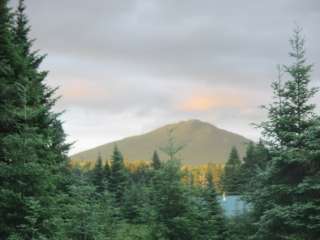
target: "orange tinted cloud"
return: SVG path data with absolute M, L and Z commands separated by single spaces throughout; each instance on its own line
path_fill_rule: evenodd
M 72 100 L 87 98 L 95 98 L 103 96 L 105 94 L 102 90 L 102 89 L 83 81 L 78 81 L 80 82 L 73 82 L 69 84 L 67 84 L 61 89 L 62 93 L 63 96 L 68 99 L 74 99 Z
M 232 96 L 232 94 L 228 95 L 222 94 L 220 94 L 215 96 L 203 95 L 204 96 L 199 95 L 195 95 L 190 97 L 183 101 L 178 105 L 178 109 L 183 110 L 181 111 L 192 112 L 197 111 L 201 112 L 210 110 L 215 108 L 234 107 L 242 107 L 246 104 L 245 103 L 244 99 L 240 96 Z

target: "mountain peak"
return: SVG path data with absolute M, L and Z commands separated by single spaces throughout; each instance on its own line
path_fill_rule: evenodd
M 168 128 L 174 128 L 172 129 L 181 128 L 204 128 L 202 127 L 218 128 L 210 123 L 206 122 L 205 122 L 201 120 L 197 119 L 190 119 L 188 120 L 180 121 L 175 123 L 169 124 L 163 127 Z
M 203 121 L 198 119 L 191 119 L 184 122 L 187 124 L 189 124 L 195 126 L 205 126 L 209 127 L 208 126 L 216 128 L 213 124 L 206 122 Z

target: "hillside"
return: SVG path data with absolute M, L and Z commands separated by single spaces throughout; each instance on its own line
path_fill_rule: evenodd
M 110 159 L 115 143 L 117 145 L 127 160 L 149 160 L 151 157 L 154 150 L 158 149 L 166 144 L 168 140 L 168 136 L 170 129 L 174 129 L 173 135 L 177 143 L 181 144 L 185 144 L 185 148 L 181 152 L 179 156 L 183 161 L 184 164 L 199 165 L 209 163 L 224 163 L 227 159 L 232 146 L 236 146 L 241 156 L 243 156 L 246 148 L 246 144 L 249 140 L 237 134 L 220 129 L 208 123 L 197 120 L 189 120 L 167 125 L 142 135 L 130 137 L 117 141 L 105 144 L 89 150 L 81 152 L 71 156 L 71 160 L 84 161 L 92 161 L 96 160 L 99 153 L 100 153 L 103 159 Z M 166 156 L 160 151 L 158 151 L 161 159 L 165 160 Z

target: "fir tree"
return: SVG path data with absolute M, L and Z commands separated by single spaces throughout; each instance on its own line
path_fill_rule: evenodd
M 223 189 L 227 194 L 239 194 L 240 188 L 240 180 L 241 182 L 240 175 L 240 169 L 241 163 L 238 152 L 236 148 L 237 147 L 232 147 L 229 157 L 229 158 L 225 166 L 224 173 L 222 177 L 222 181 Z
M 92 172 L 92 181 L 94 185 L 95 186 L 98 193 L 102 193 L 105 189 L 105 174 L 102 162 L 101 154 L 99 154 L 94 168 Z
M 168 141 L 166 145 L 160 148 L 161 151 L 165 153 L 168 157 L 169 159 L 167 160 L 179 160 L 178 157 L 178 153 L 182 151 L 185 146 L 186 145 L 178 144 L 177 145 L 174 135 L 174 130 L 176 129 L 170 129 L 168 133 Z
M 310 73 L 313 67 L 306 63 L 304 41 L 298 28 L 290 42 L 292 47 L 290 55 L 294 61 L 292 65 L 284 67 L 286 74 L 291 78 L 283 83 L 280 92 L 277 84 L 272 84 L 277 99 L 281 98 L 281 102 L 278 100 L 269 106 L 268 110 L 269 116 L 268 120 L 262 124 L 265 136 L 268 142 L 272 157 L 268 164 L 266 169 L 258 174 L 255 180 L 258 184 L 259 188 L 250 195 L 254 208 L 254 212 L 258 218 L 257 225 L 258 229 L 254 238 L 259 239 L 303 239 L 314 240 L 319 238 L 320 232 L 320 206 L 319 202 L 320 196 L 320 171 L 319 162 L 320 156 L 319 139 L 320 127 L 318 119 L 314 112 L 314 105 L 309 102 L 316 92 L 314 88 L 310 87 Z
M 145 201 L 148 201 L 145 197 L 145 191 L 144 186 L 140 181 L 139 185 L 134 183 L 127 187 L 124 194 L 124 199 L 122 209 L 123 207 L 123 213 L 125 217 L 129 222 L 134 223 L 145 223 L 147 219 L 143 219 L 143 209 L 145 206 Z
M 243 159 L 243 167 L 247 168 L 251 168 L 256 164 L 257 160 L 255 154 L 255 144 L 253 142 L 249 142 L 248 147 L 247 145 L 246 153 Z
M 153 169 L 157 170 L 158 169 L 161 167 L 161 162 L 159 157 L 157 151 L 154 151 L 152 159 L 152 165 Z
M 124 191 L 127 183 L 127 177 L 126 170 L 124 164 L 123 157 L 121 153 L 115 145 L 112 157 L 111 166 L 111 172 L 109 186 L 110 191 L 114 194 L 117 203 L 121 204 L 122 203 Z
M 188 194 L 181 180 L 182 174 L 179 162 L 174 160 L 172 161 L 168 161 L 164 163 L 162 168 L 155 172 L 152 181 L 152 193 L 151 206 L 153 207 L 155 214 L 155 221 L 158 227 L 154 229 L 156 237 L 154 238 L 159 238 L 159 235 L 164 235 L 166 239 L 174 240 L 185 239 L 191 239 L 192 235 L 190 234 L 191 230 L 189 226 L 187 215 L 188 215 Z
M 111 170 L 110 165 L 108 160 L 105 161 L 104 170 L 104 178 L 107 184 L 108 184 L 108 183 L 110 180 Z
M 0 238 L 6 239 L 13 234 L 17 235 L 24 239 L 49 237 L 52 233 L 48 223 L 53 216 L 53 212 L 50 211 L 61 177 L 60 173 L 66 162 L 68 146 L 65 142 L 65 136 L 57 114 L 53 113 L 51 109 L 55 102 L 51 95 L 55 92 L 44 84 L 45 74 L 38 69 L 43 58 L 30 51 L 32 45 L 28 35 L 29 31 L 28 22 L 24 12 L 24 4 L 21 0 L 14 22 L 11 12 L 7 9 L 7 1 L 0 1 L 0 8 L 0 60 L 1 64 L 0 71 L 1 85 L 0 108 L 1 112 L 0 123 L 1 128 L 0 135 L 0 182 L 1 186 L 0 197 L 0 212 L 1 216 L 0 223 Z
M 73 179 L 73 184 L 69 185 L 68 194 L 60 196 L 57 200 L 57 205 L 55 214 L 57 218 L 54 220 L 59 222 L 58 226 L 54 233 L 52 239 L 84 239 L 88 240 L 99 239 L 105 239 L 107 232 L 105 228 L 105 225 L 110 223 L 111 216 L 105 215 L 106 211 L 111 211 L 112 206 L 108 196 L 103 196 L 104 200 L 110 204 L 101 206 L 100 199 L 95 197 L 96 187 L 81 173 L 72 175 Z
M 259 171 L 264 170 L 267 164 L 270 159 L 270 155 L 269 151 L 265 146 L 262 141 L 261 139 L 258 144 L 253 144 L 255 143 L 251 142 L 248 144 L 245 157 L 243 159 L 243 163 L 241 166 L 240 173 L 241 177 L 241 191 L 247 192 L 253 190 L 255 190 L 256 186 L 255 185 L 255 177 Z
M 220 205 L 213 180 L 213 176 L 212 171 L 208 170 L 206 177 L 206 184 L 203 196 L 205 200 L 206 204 L 207 211 L 207 215 L 205 220 L 201 227 L 206 229 L 206 239 L 224 240 L 228 238 L 228 234 L 225 217 Z

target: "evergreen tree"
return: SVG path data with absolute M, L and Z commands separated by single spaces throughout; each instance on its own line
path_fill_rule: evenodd
M 281 85 L 273 84 L 274 92 L 277 100 L 268 107 L 269 119 L 261 125 L 264 130 L 264 135 L 268 142 L 272 157 L 265 170 L 260 172 L 255 179 L 258 184 L 259 188 L 250 195 L 254 208 L 254 212 L 258 218 L 257 223 L 258 230 L 255 235 L 255 239 L 303 239 L 314 240 L 319 238 L 320 232 L 320 201 L 320 181 L 320 166 L 319 162 L 320 156 L 319 137 L 320 130 L 319 119 L 314 112 L 314 105 L 309 102 L 316 92 L 315 88 L 310 87 L 310 73 L 313 67 L 306 63 L 304 41 L 298 27 L 295 31 L 291 41 L 292 51 L 290 55 L 294 61 L 292 65 L 284 67 L 286 74 L 291 78 Z
M 177 154 L 182 151 L 185 146 L 186 145 L 178 144 L 176 143 L 174 135 L 174 129 L 170 129 L 168 133 L 168 141 L 166 145 L 160 148 L 161 151 L 165 153 L 168 157 L 169 159 L 167 160 L 179 160 Z
M 68 188 L 67 194 L 61 196 L 56 200 L 57 204 L 55 216 L 55 221 L 59 222 L 52 238 L 60 240 L 67 239 L 84 239 L 88 240 L 99 239 L 106 239 L 108 233 L 110 234 L 111 230 L 106 228 L 106 224 L 111 225 L 112 207 L 112 203 L 109 196 L 103 194 L 103 201 L 108 202 L 108 205 L 100 203 L 100 198 L 96 198 L 96 188 L 83 173 L 77 173 L 72 174 L 73 180 L 73 184 L 69 185 Z
M 206 204 L 207 214 L 206 218 L 204 222 L 201 227 L 205 229 L 206 235 L 205 239 L 225 240 L 228 236 L 228 234 L 225 217 L 220 205 L 213 180 L 213 176 L 212 171 L 209 170 L 206 175 L 206 184 L 203 195 Z
M 106 186 L 105 179 L 105 174 L 103 166 L 102 161 L 101 155 L 99 154 L 94 168 L 92 172 L 92 181 L 95 187 L 96 187 L 96 191 L 99 193 L 102 193 L 105 189 L 105 184 Z
M 65 165 L 67 157 L 66 153 L 69 147 L 65 143 L 65 136 L 57 114 L 53 113 L 51 109 L 55 102 L 51 95 L 55 92 L 44 84 L 46 73 L 41 72 L 38 68 L 43 58 L 31 52 L 31 42 L 28 36 L 29 31 L 28 22 L 24 12 L 24 2 L 20 1 L 15 20 L 7 6 L 7 1 L 0 1 L 0 82 L 1 86 L 0 95 L 0 183 L 0 239 L 9 238 L 13 234 L 24 239 L 32 239 L 48 237 L 52 234 L 49 223 L 54 214 L 49 210 L 53 203 L 60 177 L 61 170 Z
M 140 182 L 137 184 L 134 183 L 127 187 L 124 193 L 124 199 L 122 208 L 123 210 L 124 217 L 126 218 L 128 222 L 133 223 L 147 223 L 146 219 L 144 217 L 144 210 L 145 204 L 148 199 L 146 197 L 146 190 L 144 185 Z
M 127 177 L 126 170 L 124 164 L 123 157 L 121 153 L 115 145 L 112 157 L 111 166 L 111 172 L 109 186 L 110 191 L 114 194 L 117 203 L 121 204 L 122 203 L 124 191 L 127 183 Z
M 191 221 L 188 217 L 189 209 L 190 205 L 188 203 L 188 192 L 181 180 L 182 174 L 179 161 L 172 160 L 164 163 L 162 168 L 155 172 L 155 174 L 152 180 L 152 200 L 151 204 L 155 213 L 155 221 L 157 226 L 154 230 L 155 239 L 161 239 L 161 235 L 164 239 L 175 240 L 185 240 L 192 239 L 193 235 L 192 235 Z
M 255 155 L 256 159 L 255 164 L 259 169 L 265 169 L 271 157 L 269 149 L 266 147 L 262 140 L 260 140 L 255 146 Z
M 2 145 L 6 134 L 17 130 L 13 111 L 16 106 L 19 97 L 17 92 L 17 88 L 14 84 L 15 76 L 15 72 L 18 67 L 20 60 L 14 44 L 13 45 L 12 23 L 12 14 L 8 7 L 8 0 L 0 1 L 0 81 L 0 108 L 1 112 L 0 117 L 0 130 L 1 136 L 0 140 Z M 0 162 L 6 162 L 5 149 L 1 146 Z
M 222 181 L 223 189 L 227 194 L 239 194 L 240 190 L 240 181 L 241 183 L 240 169 L 241 163 L 238 152 L 236 148 L 237 147 L 232 147 L 229 157 L 229 158 L 225 166 L 224 173 L 222 177 Z
M 265 146 L 262 141 L 261 139 L 258 144 L 253 144 L 255 143 L 251 142 L 248 144 L 245 157 L 243 159 L 243 163 L 241 166 L 240 172 L 241 178 L 241 191 L 247 192 L 253 190 L 255 190 L 256 186 L 255 185 L 255 179 L 254 179 L 258 172 L 264 169 L 265 169 L 267 164 L 270 159 L 270 155 L 269 151 Z
M 141 164 L 139 164 L 135 170 L 131 171 L 129 171 L 129 174 L 130 182 L 134 183 L 138 183 L 142 185 L 146 184 L 146 183 L 150 182 L 150 179 L 152 175 L 152 172 L 150 168 L 150 165 L 143 163 Z
M 248 147 L 247 145 L 246 153 L 243 159 L 243 167 L 248 168 L 253 168 L 257 161 L 255 154 L 255 144 L 253 142 L 249 142 Z
M 105 163 L 104 168 L 104 178 L 107 184 L 108 184 L 110 180 L 111 170 L 110 165 L 108 159 Z
M 154 151 L 152 159 L 152 165 L 153 169 L 157 170 L 158 169 L 161 167 L 161 162 L 159 157 L 157 151 Z

